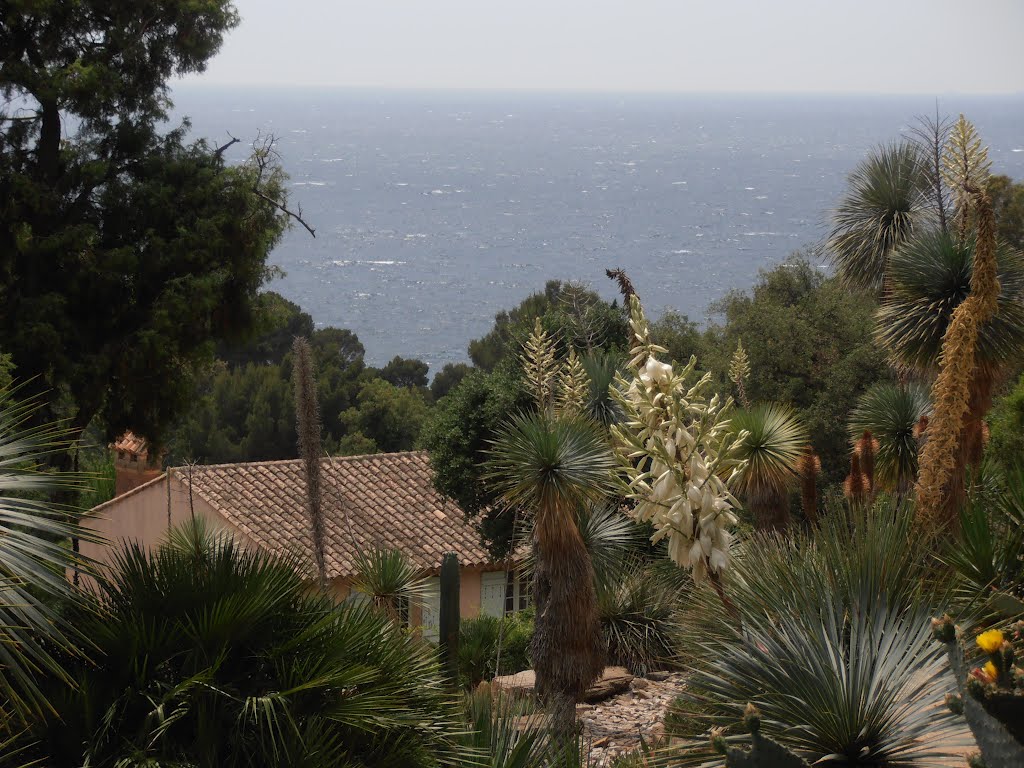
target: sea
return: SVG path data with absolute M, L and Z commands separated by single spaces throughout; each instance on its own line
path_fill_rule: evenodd
M 993 171 L 1024 180 L 1024 96 L 807 96 L 481 92 L 424 92 L 205 87 L 191 85 L 174 90 L 175 118 L 189 117 L 193 134 L 220 146 L 232 135 L 241 141 L 226 152 L 230 162 L 242 161 L 255 138 L 272 134 L 288 179 L 289 200 L 317 232 L 315 238 L 299 225 L 291 228 L 269 258 L 285 275 L 267 285 L 310 312 L 317 326 L 352 328 L 365 346 L 367 363 L 379 366 L 397 355 L 426 360 L 434 373 L 447 362 L 467 361 L 467 343 L 489 331 L 496 313 L 512 307 L 553 279 L 579 281 L 610 299 L 618 295 L 604 270 L 625 268 L 652 317 L 673 309 L 705 323 L 711 303 L 730 291 L 749 289 L 761 271 L 821 242 L 848 175 L 871 147 L 897 139 L 914 128 L 920 115 L 968 115 L 989 148 Z M 813 262 L 824 271 L 830 267 L 819 254 Z

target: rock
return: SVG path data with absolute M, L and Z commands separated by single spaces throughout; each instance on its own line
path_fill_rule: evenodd
M 643 678 L 634 678 L 630 684 L 631 689 L 635 691 L 640 690 L 644 690 L 648 688 L 651 682 Z
M 607 667 L 599 680 L 594 683 L 584 694 L 583 701 L 591 704 L 599 702 L 629 690 L 630 683 L 635 679 L 624 667 Z M 498 677 L 491 681 L 491 691 L 501 691 L 514 696 L 525 696 L 533 694 L 536 682 L 535 672 L 531 670 L 526 670 L 515 674 Z
M 606 667 L 600 679 L 596 682 L 584 693 L 583 700 L 588 703 L 596 703 L 629 690 L 630 684 L 634 678 L 624 667 Z
M 646 674 L 646 679 L 650 681 L 661 682 L 668 680 L 672 673 L 665 671 L 653 671 Z
M 526 670 L 512 675 L 501 676 L 494 678 L 491 682 L 491 687 L 492 691 L 501 691 L 516 696 L 523 696 L 532 695 L 534 691 L 536 680 L 534 670 Z

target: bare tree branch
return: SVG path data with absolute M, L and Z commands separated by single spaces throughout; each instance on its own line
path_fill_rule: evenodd
M 239 139 L 235 137 L 228 133 L 229 138 L 230 136 L 230 141 L 219 147 L 214 151 L 214 156 L 218 159 L 222 157 L 224 152 L 229 148 L 240 141 Z
M 252 190 L 256 196 L 272 205 L 292 219 L 301 224 L 315 239 L 316 235 L 314 228 L 303 218 L 301 205 L 294 210 L 286 206 L 283 202 L 268 195 L 262 191 L 261 186 L 267 174 L 272 172 L 276 166 L 280 156 L 275 149 L 276 137 L 272 134 L 263 135 L 259 134 L 253 143 L 253 161 L 257 170 L 257 179 Z

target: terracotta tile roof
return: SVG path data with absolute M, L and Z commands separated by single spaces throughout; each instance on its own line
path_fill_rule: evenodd
M 147 442 L 145 438 L 137 436 L 132 431 L 126 431 L 110 446 L 117 451 L 123 451 L 140 456 L 147 452 Z
M 399 548 L 420 570 L 437 571 L 444 552 L 455 551 L 463 566 L 487 566 L 491 561 L 474 526 L 465 522 L 461 508 L 435 491 L 428 456 L 424 451 L 322 459 L 321 482 L 327 534 L 326 557 L 328 578 L 351 576 L 355 570 L 355 553 L 373 548 Z M 196 466 L 191 469 L 192 491 L 260 546 L 272 552 L 298 554 L 312 563 L 311 539 L 305 503 L 305 482 L 300 460 Z M 182 483 L 188 483 L 188 468 L 170 470 Z

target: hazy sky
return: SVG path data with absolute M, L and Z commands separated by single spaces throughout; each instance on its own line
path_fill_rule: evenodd
M 243 20 L 200 81 L 221 84 L 286 84 L 413 88 L 539 89 L 634 91 L 949 93 L 1024 93 L 1024 0 L 615 0 L 234 0 Z

